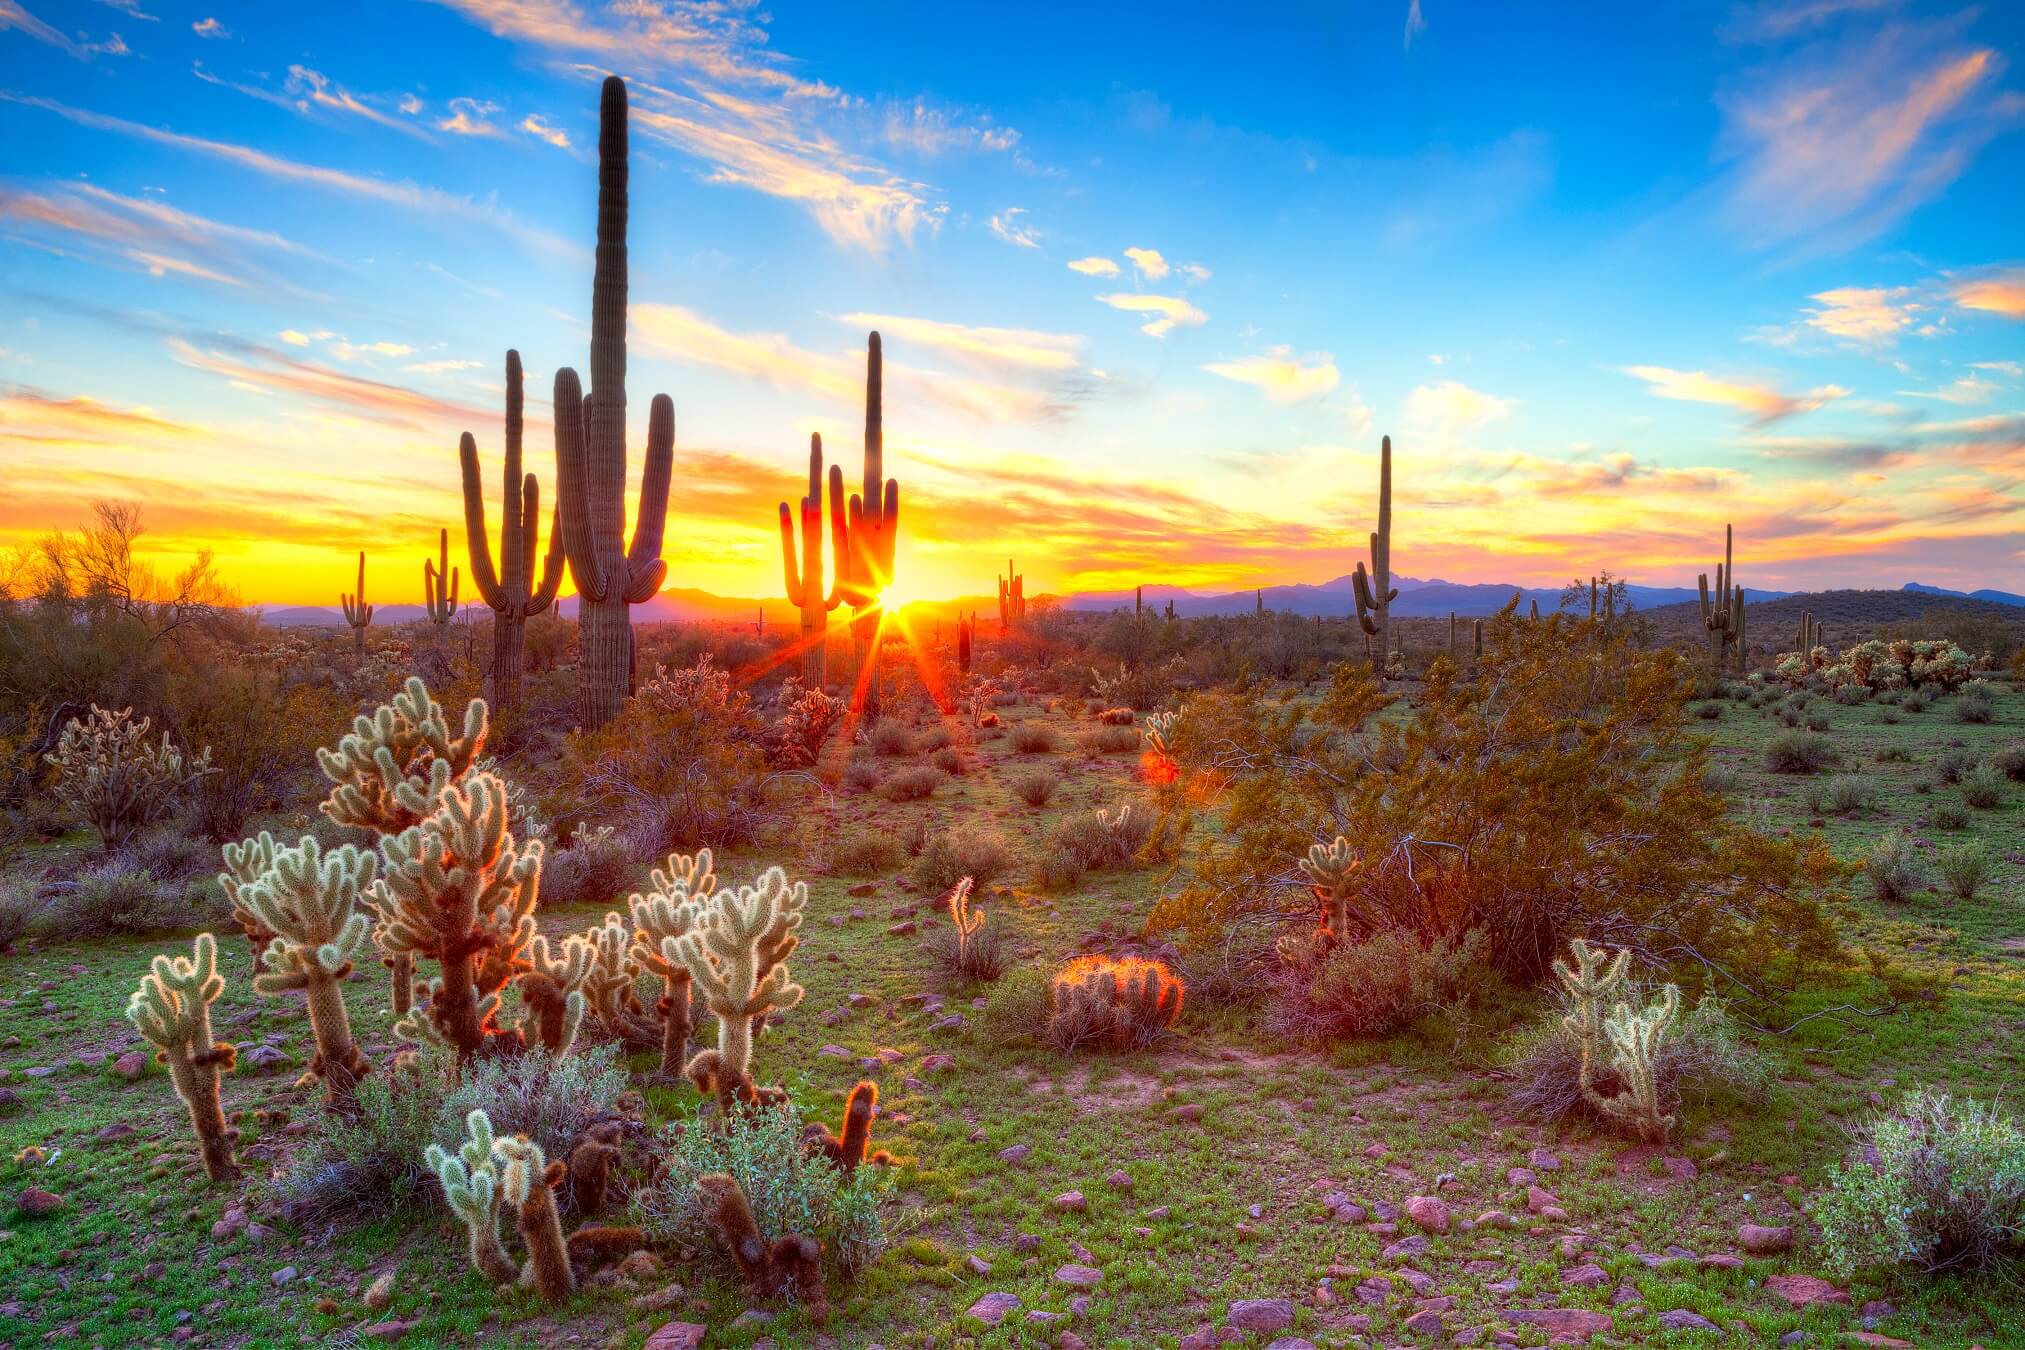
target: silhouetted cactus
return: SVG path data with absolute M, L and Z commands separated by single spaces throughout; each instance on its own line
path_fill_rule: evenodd
M 615 75 L 604 80 L 600 107 L 599 195 L 589 395 L 583 394 L 577 372 L 563 367 L 555 375 L 553 406 L 560 511 L 565 554 L 579 595 L 579 720 L 586 731 L 599 729 L 617 715 L 631 688 L 634 659 L 630 606 L 650 600 L 659 590 L 668 570 L 661 557 L 674 439 L 674 408 L 667 395 L 657 395 L 651 404 L 645 468 L 630 549 L 625 535 L 626 445 L 626 340 L 628 165 L 627 94 L 624 82 Z
M 1359 561 L 1353 576 L 1353 587 L 1360 627 L 1365 634 L 1374 639 L 1373 674 L 1383 679 L 1384 672 L 1379 663 L 1391 649 L 1389 607 L 1399 592 L 1390 584 L 1391 502 L 1392 455 L 1390 437 L 1382 437 L 1378 527 L 1370 536 L 1370 573 Z
M 224 978 L 216 973 L 216 943 L 208 932 L 195 938 L 192 958 L 157 955 L 128 1003 L 126 1015 L 146 1039 L 158 1047 L 157 1061 L 168 1065 L 172 1085 L 188 1111 L 208 1177 L 215 1182 L 237 1180 L 242 1173 L 231 1148 L 237 1132 L 227 1128 L 220 1096 L 220 1073 L 236 1065 L 236 1047 L 213 1040 L 209 1008 L 224 991 Z
M 354 630 L 354 648 L 356 653 L 363 653 L 365 649 L 365 633 L 372 620 L 374 607 L 365 601 L 365 553 L 361 551 L 358 558 L 358 574 L 356 595 L 341 594 L 341 606 L 346 623 Z
M 1024 620 L 1026 613 L 1026 604 L 1023 575 L 1015 571 L 1013 560 L 1009 558 L 1007 575 L 998 579 L 998 595 L 1002 634 L 1010 632 L 1012 628 Z
M 524 663 L 525 626 L 529 619 L 548 610 L 556 598 L 565 565 L 559 506 L 553 509 L 547 549 L 538 581 L 533 571 L 540 512 L 540 491 L 535 473 L 522 474 L 523 370 L 517 350 L 506 354 L 506 410 L 501 539 L 497 571 L 492 558 L 475 439 L 467 431 L 460 440 L 459 454 L 468 551 L 476 589 L 494 615 L 489 691 L 493 704 L 503 715 L 518 710 Z
M 801 538 L 801 565 L 797 567 L 796 520 L 787 502 L 778 504 L 785 586 L 789 601 L 798 607 L 801 616 L 802 678 L 807 688 L 822 689 L 825 683 L 825 655 L 828 614 L 842 601 L 848 536 L 844 504 L 839 493 L 833 490 L 830 502 L 833 562 L 832 584 L 826 594 L 823 588 L 823 466 L 821 436 L 812 432 L 809 459 L 808 493 L 800 501 L 798 518 Z
M 1743 588 L 1734 581 L 1733 548 L 1733 527 L 1726 524 L 1725 560 L 1717 568 L 1713 597 L 1706 572 L 1698 576 L 1700 610 L 1703 624 L 1709 634 L 1711 670 L 1719 673 L 1731 670 L 1742 675 L 1745 657 L 1743 648 L 1744 608 Z
M 868 335 L 862 493 L 851 493 L 837 564 L 844 569 L 837 582 L 841 598 L 854 610 L 851 628 L 857 663 L 856 679 L 857 699 L 866 720 L 877 721 L 880 706 L 875 639 L 882 621 L 882 594 L 893 582 L 899 519 L 898 480 L 883 477 L 883 389 L 881 336 L 875 331 Z M 833 504 L 842 494 L 842 466 L 830 467 L 830 489 Z
M 425 596 L 425 613 L 429 622 L 439 629 L 445 628 L 458 609 L 459 570 L 448 562 L 447 533 L 446 527 L 439 532 L 439 557 L 437 562 L 424 561 Z

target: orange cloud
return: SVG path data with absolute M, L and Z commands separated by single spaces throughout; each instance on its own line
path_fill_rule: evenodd
M 439 429 L 447 425 L 465 426 L 489 417 L 486 412 L 392 384 L 355 376 L 253 344 L 243 344 L 238 354 L 214 348 L 201 349 L 182 337 L 169 337 L 169 350 L 180 364 L 224 378 L 245 389 L 300 396 L 335 411 L 395 426 Z
M 2011 319 L 2025 319 L 2025 268 L 2004 271 L 1956 283 L 1951 292 L 1955 303 L 1962 308 L 1992 313 Z
M 1661 398 L 1731 407 L 1749 415 L 1753 424 L 1762 426 L 1800 413 L 1814 410 L 1848 394 L 1849 390 L 1833 385 L 1822 386 L 1802 395 L 1788 395 L 1768 384 L 1715 378 L 1702 371 L 1681 371 L 1655 366 L 1633 366 L 1624 368 L 1624 373 L 1647 382 L 1652 393 Z
M 1917 302 L 1903 302 L 1909 288 L 1870 288 L 1844 287 L 1818 293 L 1811 297 L 1818 304 L 1805 321 L 1808 325 L 1828 334 L 1866 345 L 1888 343 L 1913 323 L 1915 314 L 1923 307 Z

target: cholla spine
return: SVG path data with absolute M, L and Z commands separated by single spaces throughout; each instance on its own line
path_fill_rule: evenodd
M 529 1261 L 521 1276 L 522 1285 L 534 1288 L 545 1301 L 555 1302 L 566 1298 L 576 1287 L 551 1188 L 560 1181 L 566 1165 L 559 1161 L 550 1163 L 539 1145 L 523 1135 L 494 1141 L 492 1151 L 499 1164 L 499 1190 L 504 1200 L 516 1208 L 518 1230 L 527 1248 Z
M 983 927 L 986 917 L 982 908 L 972 906 L 971 899 L 975 879 L 967 875 L 960 879 L 950 893 L 948 902 L 958 941 L 958 969 L 969 971 L 968 954 L 971 938 Z
M 505 1253 L 498 1234 L 499 1189 L 497 1168 L 494 1159 L 495 1133 L 485 1110 L 474 1108 L 465 1119 L 469 1136 L 455 1156 L 432 1142 L 425 1151 L 425 1162 L 437 1177 L 451 1208 L 467 1227 L 469 1253 L 474 1266 L 494 1284 L 510 1284 L 518 1278 L 518 1270 Z
M 657 1007 L 663 1030 L 660 1072 L 673 1078 L 681 1075 L 687 1067 L 692 973 L 678 951 L 679 941 L 691 932 L 717 886 L 712 854 L 706 847 L 694 855 L 670 854 L 665 866 L 651 871 L 649 892 L 628 897 L 633 927 L 632 957 L 641 968 L 662 980 L 663 992 Z
M 1363 866 L 1360 855 L 1344 836 L 1338 835 L 1328 844 L 1316 843 L 1295 866 L 1308 881 L 1318 904 L 1320 937 L 1328 944 L 1339 944 L 1350 939 L 1353 914 L 1361 928 L 1369 929 L 1369 916 L 1354 906 L 1355 881 Z
M 1665 1145 L 1675 1122 L 1673 1116 L 1662 1112 L 1657 1077 L 1657 1060 L 1677 1018 L 1681 993 L 1675 984 L 1665 984 L 1657 1001 L 1635 1012 L 1628 1003 L 1619 1002 L 1602 1026 L 1613 1053 L 1612 1067 L 1625 1090 L 1608 1098 L 1595 1091 L 1585 1071 L 1582 1086 L 1584 1097 L 1607 1116 L 1635 1130 L 1644 1143 Z
M 208 1176 L 213 1182 L 236 1181 L 242 1172 L 231 1149 L 236 1132 L 227 1128 L 220 1095 L 220 1073 L 236 1065 L 236 1047 L 213 1039 L 209 1008 L 222 994 L 226 982 L 216 971 L 216 942 L 210 933 L 197 935 L 190 958 L 157 955 L 127 1004 L 126 1015 L 144 1037 L 158 1047 L 157 1061 L 168 1065 L 172 1084 L 188 1111 Z
M 558 951 L 552 948 L 547 936 L 536 935 L 527 947 L 527 970 L 518 977 L 522 998 L 533 1017 L 535 1034 L 529 1038 L 523 1026 L 523 1038 L 555 1055 L 566 1054 L 574 1046 L 589 1004 L 585 988 L 591 970 L 593 953 L 590 944 L 582 936 L 570 935 L 563 940 Z
M 786 961 L 797 947 L 808 894 L 805 883 L 789 883 L 781 867 L 769 868 L 754 885 L 716 892 L 703 904 L 690 932 L 663 943 L 663 951 L 684 964 L 718 1022 L 717 1049 L 703 1052 L 688 1067 L 693 1080 L 705 1072 L 750 1082 L 753 1024 L 771 1012 L 788 1010 L 799 1003 L 805 991 L 791 980 Z
M 218 879 L 236 908 L 245 910 L 272 936 L 261 957 L 262 970 L 253 979 L 255 992 L 268 996 L 303 990 L 317 1050 L 309 1070 L 322 1081 L 328 1106 L 348 1110 L 355 1082 L 372 1067 L 353 1040 L 341 985 L 367 941 L 372 921 L 357 905 L 362 891 L 372 885 L 377 872 L 375 855 L 348 844 L 325 854 L 314 837 L 306 834 L 295 848 L 280 846 L 270 833 L 223 847 L 226 870 Z
M 1574 965 L 1558 958 L 1552 963 L 1553 972 L 1561 982 L 1571 1007 L 1563 1019 L 1563 1025 L 1577 1041 L 1586 1077 L 1588 1065 L 1601 1053 L 1603 1006 L 1623 985 L 1629 965 L 1629 950 L 1620 949 L 1612 956 L 1608 948 L 1594 946 L 1577 937 L 1571 944 Z
M 355 594 L 340 593 L 341 605 L 345 621 L 354 630 L 354 647 L 356 652 L 363 653 L 365 649 L 365 632 L 372 620 L 375 607 L 365 601 L 365 554 L 362 550 L 358 556 L 358 574 Z
M 318 749 L 319 766 L 334 787 L 319 809 L 336 824 L 395 836 L 432 814 L 442 793 L 465 777 L 482 748 L 488 730 L 488 709 L 482 698 L 470 700 L 460 735 L 452 737 L 444 712 L 419 677 L 409 677 L 400 693 L 369 716 L 360 716 L 335 749 Z

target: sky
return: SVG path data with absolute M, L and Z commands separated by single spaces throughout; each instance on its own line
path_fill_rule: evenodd
M 416 602 L 440 527 L 461 538 L 457 438 L 475 435 L 497 532 L 506 348 L 528 368 L 528 465 L 554 497 L 548 397 L 558 367 L 587 372 L 599 80 L 618 72 L 632 92 L 630 447 L 637 481 L 651 395 L 675 400 L 678 447 L 665 548 L 672 586 L 770 596 L 782 587 L 776 504 L 803 492 L 810 433 L 859 481 L 865 334 L 883 334 L 887 468 L 901 483 L 900 596 L 987 594 L 1011 557 L 1032 595 L 1169 583 L 1206 591 L 1335 578 L 1352 570 L 1376 521 L 1379 437 L 1394 440 L 1394 571 L 1418 578 L 1552 585 L 1605 568 L 1643 584 L 1694 584 L 1735 524 L 1741 582 L 1780 590 L 1905 584 L 2025 589 L 2025 8 L 1860 0 L 1669 1 L 1594 9 L 1404 0 L 1271 7 L 681 3 L 677 0 L 352 0 L 343 7 L 130 0 L 0 0 L 0 545 L 86 524 L 94 499 L 141 501 L 153 561 L 172 569 L 203 548 L 250 601 L 333 604 L 367 551 L 369 599 Z

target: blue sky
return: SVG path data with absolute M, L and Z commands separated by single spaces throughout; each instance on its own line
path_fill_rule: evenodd
M 548 5 L 516 0 L 288 7 L 0 0 L 0 462 L 14 482 L 0 508 L 7 540 L 79 523 L 93 497 L 139 497 L 165 559 L 205 546 L 253 599 L 329 601 L 364 547 L 402 599 L 439 527 L 457 522 L 456 434 L 470 429 L 496 473 L 504 348 L 518 347 L 530 374 L 530 466 L 552 483 L 545 399 L 557 366 L 586 366 L 598 79 L 623 74 L 633 97 L 632 410 L 667 391 L 679 419 L 669 583 L 753 595 L 779 586 L 773 504 L 795 488 L 813 430 L 856 479 L 864 332 L 885 335 L 889 467 L 903 482 L 902 590 L 923 596 L 985 591 L 1009 554 L 1039 591 L 1163 582 L 1234 587 L 1347 573 L 1373 520 L 1378 436 L 1396 441 L 1395 568 L 1410 575 L 1549 583 L 1606 567 L 1647 583 L 1691 583 L 1735 521 L 1744 581 L 1765 586 L 2019 585 L 2025 554 L 2025 82 L 2017 70 L 2025 12 L 1865 0 L 1650 5 L 1597 14 L 1407 0 L 1242 15 L 1223 8 L 1027 8 L 1013 21 L 965 6 Z

